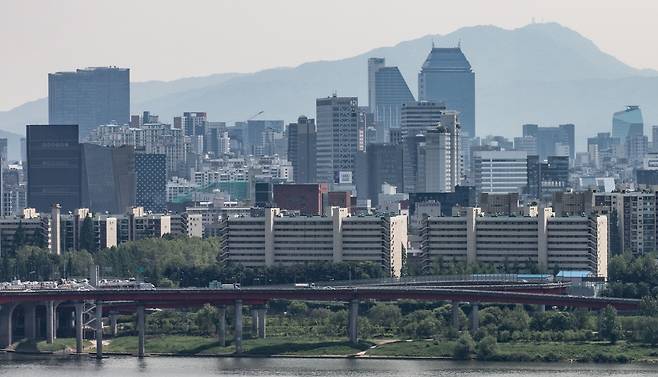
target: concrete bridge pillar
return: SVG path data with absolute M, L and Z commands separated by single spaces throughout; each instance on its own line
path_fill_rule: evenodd
M 83 321 L 84 303 L 80 302 L 74 304 L 74 309 L 75 307 L 74 314 L 75 319 L 74 323 L 75 327 L 76 347 L 76 353 L 81 354 L 83 351 L 83 329 L 84 325 Z
M 103 316 L 103 305 L 101 301 L 97 301 L 95 311 L 95 318 L 96 330 L 95 328 L 96 336 L 96 359 L 102 359 L 103 337 L 103 324 L 102 320 Z
M 145 309 L 143 304 L 137 305 L 137 318 L 138 340 L 138 357 L 143 358 L 145 355 Z
M 0 348 L 7 348 L 12 344 L 13 340 L 13 328 L 12 323 L 13 313 L 15 308 L 18 304 L 8 304 L 0 306 Z
M 453 328 L 458 331 L 460 327 L 460 318 L 459 314 L 460 310 L 459 306 L 459 302 L 453 300 L 452 305 L 452 317 L 451 319 Z
M 479 303 L 473 303 L 470 317 L 471 333 L 476 333 L 479 329 Z
M 258 308 L 258 337 L 264 339 L 266 336 L 266 320 L 267 308 L 266 306 L 262 306 Z
M 358 341 L 358 315 L 359 301 L 355 299 L 350 301 L 349 305 L 348 320 L 348 335 L 350 343 L 356 344 Z
M 54 340 L 55 336 L 55 316 L 54 314 L 55 310 L 54 301 L 45 301 L 46 311 L 46 341 L 48 344 L 52 344 Z
M 36 340 L 37 335 L 36 318 L 36 304 L 31 303 L 23 304 L 24 310 L 24 320 L 25 338 L 28 340 Z
M 217 305 L 218 315 L 218 323 L 217 327 L 218 335 L 218 340 L 220 347 L 226 347 L 226 305 Z
M 235 353 L 240 355 L 243 351 L 242 344 L 242 300 L 236 300 L 234 305 L 235 313 L 235 327 L 234 331 L 235 341 Z
M 112 336 L 115 337 L 118 335 L 118 321 L 117 323 L 118 318 L 118 314 L 116 313 L 110 313 L 109 317 L 110 325 L 110 331 Z
M 255 338 L 258 336 L 259 326 L 259 312 L 256 306 L 252 306 L 250 310 L 251 314 L 251 332 L 250 334 L 251 338 Z
M 537 311 L 540 313 L 544 313 L 546 309 L 546 306 L 544 304 L 541 304 L 537 305 Z

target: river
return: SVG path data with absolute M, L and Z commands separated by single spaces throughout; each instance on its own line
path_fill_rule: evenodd
M 576 376 L 580 377 L 635 376 L 641 377 L 658 375 L 658 366 L 632 364 L 626 365 L 547 363 L 495 363 L 416 360 L 334 359 L 260 358 L 215 358 L 151 357 L 141 360 L 131 357 L 112 357 L 99 361 L 86 357 L 80 358 L 0 355 L 0 376 L 23 377 L 47 377 L 110 376 L 114 377 L 181 376 L 192 377 L 223 376 L 296 377 L 300 376 L 337 377 L 366 376 L 378 377 L 467 376 L 471 377 L 490 376 L 518 376 L 549 377 Z

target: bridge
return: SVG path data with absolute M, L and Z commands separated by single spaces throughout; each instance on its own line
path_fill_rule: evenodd
M 103 318 L 108 318 L 112 335 L 117 333 L 117 317 L 119 313 L 136 313 L 137 321 L 138 343 L 137 356 L 144 357 L 145 321 L 146 309 L 196 307 L 208 304 L 216 306 L 219 312 L 218 341 L 221 346 L 226 346 L 226 311 L 228 306 L 232 306 L 234 311 L 234 344 L 236 354 L 242 353 L 242 319 L 243 305 L 249 306 L 252 318 L 252 333 L 264 338 L 266 334 L 266 321 L 267 303 L 272 300 L 298 300 L 324 302 L 345 302 L 348 306 L 348 337 L 351 342 L 358 342 L 357 324 L 359 304 L 364 301 L 374 300 L 379 301 L 414 300 L 430 302 L 448 301 L 453 304 L 453 325 L 457 324 L 459 303 L 471 304 L 470 323 L 472 332 L 477 330 L 479 319 L 479 305 L 483 303 L 538 305 L 541 311 L 547 306 L 579 308 L 598 310 L 610 305 L 621 311 L 635 311 L 639 309 L 640 300 L 605 297 L 564 296 L 565 284 L 550 283 L 546 284 L 508 284 L 457 286 L 377 286 L 296 288 L 286 287 L 260 287 L 237 289 L 164 289 L 136 290 L 126 289 L 68 290 L 0 291 L 0 347 L 5 348 L 11 345 L 14 339 L 13 330 L 17 325 L 14 313 L 18 310 L 22 310 L 24 338 L 36 340 L 45 326 L 45 341 L 52 343 L 60 325 L 68 323 L 74 328 L 77 353 L 83 353 L 83 332 L 85 327 L 91 327 L 95 331 L 96 345 L 96 356 L 100 358 L 103 354 Z

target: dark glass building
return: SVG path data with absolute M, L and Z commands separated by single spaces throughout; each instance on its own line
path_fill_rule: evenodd
M 463 134 L 472 137 L 476 137 L 475 116 L 475 76 L 470 64 L 460 48 L 439 48 L 433 47 L 425 61 L 418 76 L 419 101 L 432 101 L 443 102 L 449 110 L 458 110 Z
M 63 211 L 72 211 L 81 207 L 82 197 L 82 183 L 81 179 L 82 161 L 81 147 L 78 141 L 78 125 L 28 125 L 26 130 L 27 140 L 27 205 L 41 212 L 50 212 L 52 205 L 59 202 Z
M 397 187 L 400 192 L 402 191 L 403 181 L 403 146 L 399 144 L 395 145 L 387 144 L 370 144 L 365 152 L 358 152 L 356 162 L 356 174 L 355 178 L 357 189 L 357 194 L 360 199 L 371 199 L 373 206 L 378 206 L 378 195 L 381 190 L 382 184 L 387 183 Z
M 549 156 L 547 160 L 543 161 L 536 156 L 527 156 L 527 188 L 526 193 L 533 198 L 540 199 L 542 198 L 547 199 L 553 196 L 553 192 L 563 192 L 570 186 L 569 175 L 569 156 Z
M 287 130 L 288 144 L 288 160 L 292 163 L 293 169 L 293 179 L 295 183 L 311 183 L 315 181 L 316 171 L 316 159 L 315 155 L 316 151 L 316 127 L 314 119 L 310 119 L 305 116 L 299 116 L 297 123 L 290 123 Z
M 136 195 L 135 154 L 133 146 L 124 146 L 115 148 L 89 144 L 82 144 L 83 165 L 82 174 L 83 191 L 82 196 L 82 206 L 97 212 L 122 213 L 128 208 L 135 205 Z
M 85 139 L 90 130 L 100 125 L 113 123 L 120 124 L 127 124 L 130 119 L 130 98 L 129 69 L 110 67 L 97 67 L 93 68 L 79 69 L 74 72 L 56 72 L 48 75 L 48 111 L 50 124 L 79 124 L 79 138 Z
M 273 206 L 273 188 L 271 182 L 256 182 L 254 185 L 254 193 L 255 191 L 254 200 L 254 205 L 257 207 L 267 208 Z
M 159 212 L 164 212 L 166 208 L 166 184 L 167 180 L 166 159 L 166 155 L 162 154 L 157 154 L 135 153 L 135 159 L 136 181 L 136 205 L 143 207 L 146 211 Z

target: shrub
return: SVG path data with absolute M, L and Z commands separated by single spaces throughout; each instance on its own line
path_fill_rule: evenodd
M 480 340 L 477 344 L 476 348 L 477 352 L 477 358 L 484 360 L 489 360 L 493 358 L 497 355 L 498 351 L 498 347 L 496 339 L 492 336 L 486 336 Z
M 465 360 L 470 358 L 475 349 L 475 344 L 469 332 L 466 331 L 459 337 L 454 347 L 453 352 L 453 357 L 456 359 Z

